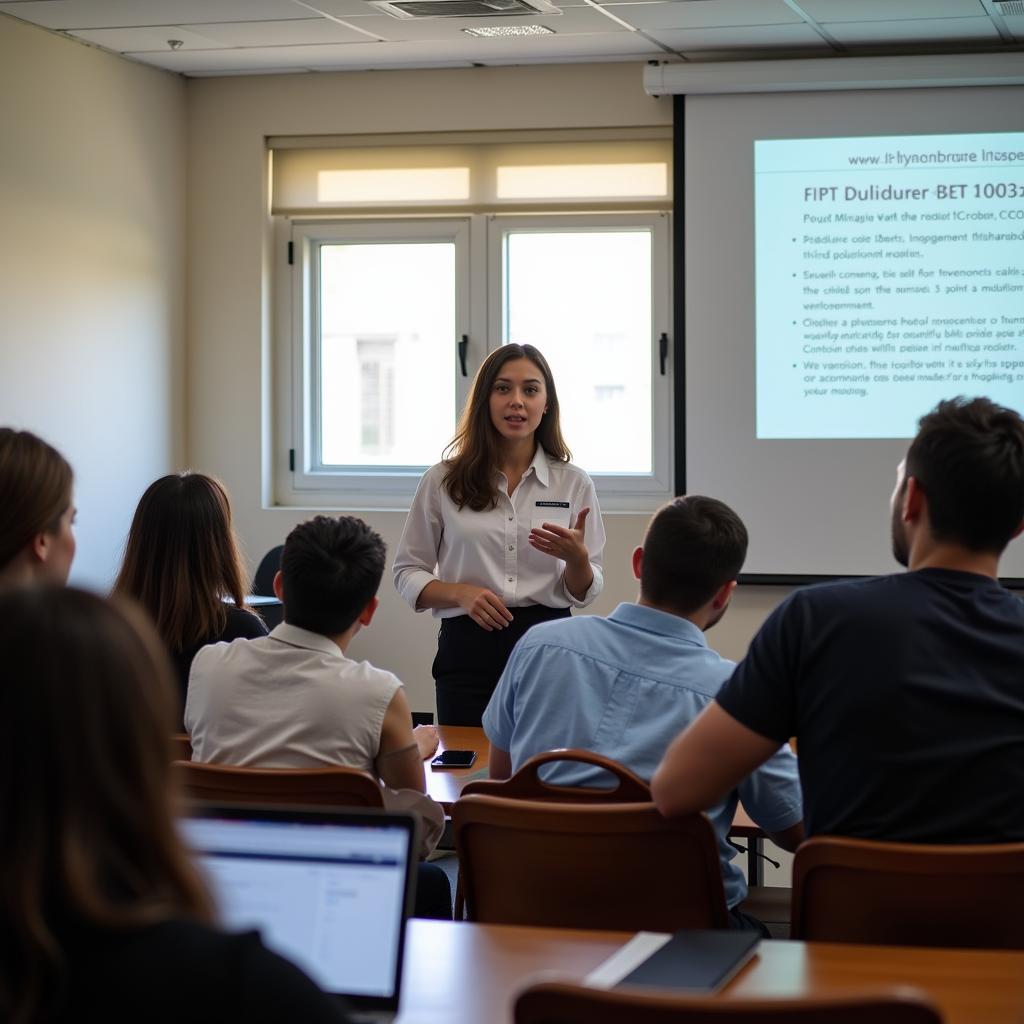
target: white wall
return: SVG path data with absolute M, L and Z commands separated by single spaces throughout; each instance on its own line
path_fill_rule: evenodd
M 177 464 L 184 452 L 184 281 L 185 87 L 178 76 L 140 66 L 0 15 L 0 219 L 5 233 L 0 258 L 0 423 L 38 432 L 64 453 L 75 469 L 79 549 L 71 580 L 102 589 L 112 582 L 133 509 L 145 485 Z
M 222 477 L 233 497 L 238 525 L 253 562 L 309 514 L 301 510 L 264 507 L 266 467 L 260 442 L 270 431 L 270 298 L 265 137 L 269 136 L 535 128 L 671 125 L 671 102 L 647 97 L 642 90 L 641 64 L 571 66 L 348 73 L 190 80 L 189 84 L 189 417 L 188 458 L 195 467 Z M 414 708 L 434 707 L 430 667 L 436 643 L 436 622 L 427 615 L 415 615 L 398 598 L 388 576 L 381 589 L 381 608 L 371 628 L 358 637 L 351 652 L 396 672 L 407 684 Z M 627 559 L 641 535 L 646 516 L 608 516 L 607 589 L 594 610 L 607 612 L 619 601 L 636 597 Z M 393 554 L 404 522 L 404 512 L 361 513 L 383 536 Z

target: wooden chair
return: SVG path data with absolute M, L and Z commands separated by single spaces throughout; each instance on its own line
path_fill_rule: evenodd
M 807 940 L 895 945 L 991 948 L 1024 948 L 1024 918 L 1019 911 L 1024 905 L 1024 844 L 942 846 L 880 842 L 825 836 L 806 841 L 796 853 L 793 870 L 792 937 Z
M 469 794 L 453 805 L 452 820 L 468 920 L 481 922 L 592 929 L 672 931 L 679 929 L 728 927 L 728 920 L 716 840 L 710 822 L 701 814 L 667 820 L 649 803 L 618 804 L 545 802 Z
M 247 804 L 289 804 L 311 806 L 336 806 L 366 808 L 382 808 L 384 804 L 380 784 L 368 774 L 352 768 L 330 767 L 315 769 L 272 769 L 237 767 L 216 764 L 176 761 L 171 767 L 186 795 L 196 802 L 216 803 L 223 802 Z
M 192 749 L 189 735 L 183 732 L 181 733 L 176 733 L 172 735 L 172 761 L 190 761 L 192 756 Z
M 611 803 L 652 802 L 648 784 L 625 766 L 600 754 L 581 749 L 565 748 L 546 752 L 536 755 L 523 764 L 519 770 L 507 780 L 475 780 L 464 787 L 460 796 L 476 794 L 498 796 L 509 799 L 521 799 L 579 803 L 584 802 Z M 538 769 L 548 764 L 568 761 L 577 762 L 599 767 L 614 777 L 616 785 L 612 787 L 570 787 L 550 784 L 541 779 Z
M 687 997 L 678 994 L 596 989 L 562 983 L 541 983 L 525 989 L 517 998 L 514 1010 L 514 1024 L 694 1024 L 866 1024 L 942 1024 L 943 1016 L 930 1000 L 918 990 L 902 987 L 879 992 L 796 999 L 727 1000 L 716 996 Z
M 484 779 L 474 781 L 463 787 L 460 796 L 479 794 L 497 796 L 509 799 L 541 800 L 554 802 L 601 803 L 651 802 L 649 785 L 623 765 L 602 755 L 579 748 L 560 748 L 535 755 L 522 765 L 519 770 L 506 780 Z M 614 777 L 616 785 L 611 787 L 571 787 L 549 784 L 539 777 L 539 769 L 544 765 L 567 761 L 580 762 L 598 767 Z M 465 903 L 460 871 L 456 888 L 455 905 L 455 920 L 463 920 Z

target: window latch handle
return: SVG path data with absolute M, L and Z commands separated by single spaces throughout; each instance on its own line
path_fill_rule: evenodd
M 468 377 L 467 366 L 467 353 L 469 341 L 468 335 L 463 334 L 460 341 L 457 344 L 457 348 L 460 367 L 462 377 Z
M 666 375 L 666 366 L 668 355 L 669 342 L 667 333 L 662 332 L 659 341 L 660 363 L 660 373 L 662 376 Z

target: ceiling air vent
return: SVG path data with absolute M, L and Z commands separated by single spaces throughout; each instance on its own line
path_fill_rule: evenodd
M 1024 0 L 994 0 L 995 6 L 998 12 L 1003 15 L 1024 15 Z
M 369 0 L 370 5 L 394 17 L 404 19 L 447 18 L 504 18 L 535 15 L 562 14 L 561 10 L 546 0 Z

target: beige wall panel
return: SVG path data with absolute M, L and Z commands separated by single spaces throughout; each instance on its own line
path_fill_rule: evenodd
M 79 549 L 71 580 L 104 590 L 113 578 L 134 507 L 144 487 L 184 458 L 184 359 L 185 88 L 182 81 L 0 15 L 0 218 L 6 234 L 0 253 L 0 423 L 36 431 L 63 451 L 75 468 Z

